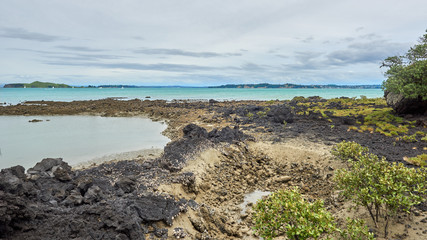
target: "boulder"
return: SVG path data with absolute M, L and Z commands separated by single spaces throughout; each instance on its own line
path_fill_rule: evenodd
M 233 128 L 229 128 L 228 126 L 220 130 L 216 129 L 215 129 L 208 133 L 208 139 L 216 143 L 221 142 L 226 142 L 231 143 L 235 141 L 242 141 L 248 138 L 248 136 L 244 134 L 244 133 L 240 131 L 238 125 Z
M 62 158 L 45 158 L 40 162 L 36 163 L 36 165 L 32 168 L 28 169 L 28 173 L 32 174 L 33 172 L 36 173 L 45 172 L 50 170 L 55 166 L 57 166 L 61 164 L 62 162 Z
M 70 175 L 70 171 L 66 171 L 68 170 L 61 168 L 63 167 L 58 167 L 53 173 L 56 179 L 57 179 L 64 182 L 66 181 L 70 181 L 72 179 Z
M 84 196 L 84 202 L 87 203 L 91 203 L 100 201 L 105 198 L 105 196 L 102 191 L 98 186 L 94 185 L 95 186 L 91 186 L 87 191 Z
M 194 124 L 189 124 L 183 128 L 183 133 L 185 138 L 206 138 L 208 134 L 206 130 L 206 129 L 203 128 Z
M 21 166 L 17 166 L 9 168 L 3 169 L 2 169 L 0 173 L 0 190 L 11 193 L 16 194 L 21 194 L 27 192 L 29 195 L 33 188 L 33 184 L 27 181 L 26 182 L 27 178 L 24 172 L 26 170 Z
M 5 172 L 4 174 L 3 171 L 0 175 L 0 190 L 11 193 L 20 193 L 23 187 L 23 182 L 21 179 L 14 175 L 9 172 Z
M 270 110 L 267 114 L 268 118 L 271 119 L 271 122 L 283 124 L 285 120 L 286 122 L 287 123 L 292 123 L 294 120 L 294 115 L 292 110 L 289 106 L 285 105 L 281 105 L 277 106 L 272 106 Z
M 427 100 L 422 100 L 422 98 L 421 97 L 414 99 L 405 98 L 402 94 L 398 94 L 390 92 L 385 92 L 385 96 L 387 104 L 388 105 L 394 109 L 394 111 L 398 114 L 414 114 L 425 115 L 427 112 Z
M 73 205 L 76 206 L 82 204 L 82 203 L 84 199 L 80 192 L 76 190 L 72 190 L 69 196 L 65 199 L 63 203 L 66 205 L 73 206 Z
M 133 192 L 136 188 L 136 180 L 132 177 L 122 177 L 115 183 L 115 187 L 122 189 L 124 193 L 129 193 Z

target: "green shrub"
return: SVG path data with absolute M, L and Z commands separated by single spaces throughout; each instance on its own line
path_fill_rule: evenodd
M 246 114 L 246 118 L 247 117 L 250 119 L 252 119 L 254 115 L 254 114 L 250 112 Z
M 346 229 L 341 230 L 340 233 L 340 239 L 347 240 L 371 240 L 375 239 L 374 234 L 370 232 L 365 224 L 365 222 L 366 221 L 347 218 L 347 220 Z
M 387 229 L 389 218 L 401 211 L 410 212 L 412 206 L 421 203 L 424 199 L 426 192 L 427 173 L 425 168 L 415 169 L 406 167 L 401 163 L 398 164 L 394 163 L 390 164 L 384 158 L 380 159 L 378 156 L 364 152 L 354 151 L 353 158 L 349 157 L 348 148 L 338 148 L 336 155 L 346 157 L 342 160 L 348 159 L 350 163 L 350 169 L 338 169 L 334 178 L 339 189 L 343 190 L 342 194 L 349 199 L 358 205 L 365 206 L 376 226 L 380 218 L 383 218 L 386 222 L 384 231 L 387 236 Z M 353 146 L 353 149 L 363 149 L 362 147 Z
M 261 111 L 257 112 L 257 115 L 261 118 L 268 116 L 266 115 L 268 114 L 264 111 Z
M 422 131 L 418 131 L 414 134 L 418 135 L 423 136 L 427 135 L 426 134 L 426 133 Z
M 297 188 L 289 190 L 280 190 L 274 193 L 267 198 L 259 201 L 254 207 L 255 212 L 253 218 L 256 232 L 262 237 L 266 239 L 271 239 L 280 235 L 286 234 L 289 239 L 296 239 L 300 240 L 310 238 L 318 239 L 321 236 L 330 234 L 337 231 L 333 218 L 330 213 L 323 208 L 323 201 L 317 200 L 311 203 L 303 199 Z
M 425 83 L 427 72 L 427 33 L 420 38 L 418 43 L 409 49 L 407 53 L 403 56 L 395 56 L 386 58 L 383 62 L 381 67 L 385 67 L 389 69 L 385 73 L 387 80 L 383 82 L 382 88 L 386 91 L 401 94 L 407 98 L 427 100 L 427 86 Z
M 271 110 L 269 107 L 265 107 L 264 110 L 265 111 L 261 111 L 257 112 L 257 115 L 262 118 L 262 117 L 266 117 L 268 112 Z
M 362 146 L 355 142 L 350 142 L 342 141 L 342 142 L 335 145 L 332 149 L 332 154 L 342 160 L 345 161 L 357 159 L 364 154 L 368 152 L 368 148 Z
M 307 100 L 305 97 L 301 96 L 297 96 L 295 97 L 290 101 L 297 102 L 306 102 Z
M 406 135 L 402 136 L 402 140 L 406 142 L 417 142 L 416 135 L 417 134 L 412 134 L 414 135 Z
M 283 122 L 283 128 L 285 129 L 287 125 L 287 123 L 285 119 Z
M 414 165 L 418 166 L 423 167 L 427 166 L 427 154 L 421 154 L 415 157 L 408 158 L 406 159 L 404 158 L 406 161 Z

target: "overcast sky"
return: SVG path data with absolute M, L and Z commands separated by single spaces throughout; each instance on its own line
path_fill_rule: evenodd
M 384 79 L 380 63 L 385 57 L 405 53 L 427 29 L 427 0 L 421 0 L 275 0 L 122 0 L 0 0 L 0 83 L 47 81 L 74 85 L 101 84 L 168 85 L 182 85 L 199 86 L 240 83 L 353 84 L 380 84 Z

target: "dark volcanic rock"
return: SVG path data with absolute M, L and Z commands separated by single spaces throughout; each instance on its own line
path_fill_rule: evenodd
M 352 125 L 356 124 L 356 119 L 353 117 L 341 117 L 341 120 L 343 124 L 348 125 Z
M 27 173 L 34 176 L 39 177 L 54 177 L 62 181 L 67 181 L 71 180 L 72 176 L 69 174 L 72 174 L 71 169 L 71 168 L 68 164 L 68 163 L 62 161 L 62 158 L 46 158 L 39 162 L 34 166 L 34 167 L 27 170 Z
M 248 138 L 248 136 L 242 133 L 237 126 L 233 128 L 229 128 L 228 126 L 220 130 L 215 129 L 208 133 L 208 139 L 216 143 L 222 142 L 226 142 L 231 143 L 237 141 L 242 141 Z
M 134 161 L 126 161 L 119 163 L 103 164 L 97 167 L 86 170 L 72 171 L 67 164 L 60 159 L 46 159 L 39 163 L 30 171 L 36 178 L 27 178 L 23 167 L 19 166 L 1 170 L 0 175 L 0 239 L 125 239 L 145 239 L 145 234 L 149 233 L 149 227 L 156 222 L 162 221 L 168 225 L 172 225 L 174 217 L 187 210 L 187 199 L 176 200 L 173 196 L 156 194 L 141 184 L 141 175 L 146 175 L 151 181 L 155 181 L 153 176 L 166 170 L 157 168 L 154 162 L 145 162 L 145 168 Z M 188 180 L 189 176 L 184 175 L 176 182 Z M 159 229 L 158 235 L 164 236 L 166 232 Z M 168 177 L 163 177 L 164 181 Z
M 0 191 L 0 238 L 5 237 L 16 229 L 26 229 L 29 227 L 25 227 L 25 222 L 34 220 L 36 216 L 35 211 L 28 206 L 30 202 L 26 199 L 19 196 L 19 195 L 7 193 Z
M 277 123 L 283 124 L 285 120 L 288 123 L 292 123 L 294 120 L 294 115 L 291 108 L 287 105 L 283 104 L 283 105 L 272 106 L 267 114 L 267 116 L 272 122 Z
M 242 141 L 250 137 L 241 132 L 238 127 L 231 128 L 227 126 L 221 130 L 215 129 L 208 133 L 205 129 L 194 124 L 190 124 L 183 128 L 184 138 L 171 142 L 164 148 L 163 156 L 158 160 L 159 166 L 173 172 L 181 170 L 185 165 L 185 164 L 190 157 L 202 149 L 215 143 L 226 142 L 231 143 L 235 141 Z
M 423 100 L 419 97 L 415 99 L 411 99 L 405 98 L 402 94 L 398 94 L 390 92 L 385 92 L 385 97 L 388 105 L 394 109 L 397 114 L 418 114 L 423 115 L 427 113 L 427 100 Z
M 25 170 L 25 168 L 19 165 L 10 168 L 4 169 L 1 170 L 2 173 L 4 173 L 8 172 L 17 177 L 21 179 L 26 179 Z
M 57 179 L 61 181 L 70 181 L 71 179 L 70 172 L 72 171 L 62 168 L 63 167 L 58 167 L 53 173 L 56 179 Z
M 1 170 L 0 177 L 0 190 L 6 192 L 17 194 L 24 192 L 28 190 L 28 188 L 30 188 L 33 186 L 30 184 L 25 184 L 26 176 L 24 173 L 25 169 L 21 166 L 17 166 L 13 167 Z
M 151 194 L 147 194 L 149 195 L 142 196 L 132 202 L 129 206 L 131 208 L 137 212 L 139 216 L 144 222 L 163 221 L 168 225 L 171 226 L 174 218 L 178 216 L 181 212 L 186 210 L 186 200 L 175 201 L 173 198 L 169 197 L 159 196 Z
M 186 162 L 191 155 L 198 151 L 203 146 L 208 146 L 212 143 L 205 138 L 194 137 L 196 138 L 183 138 L 169 143 L 165 146 L 163 156 L 158 160 L 160 168 L 164 168 L 170 171 L 175 172 L 180 170 L 184 167 Z
M 32 174 L 32 172 L 38 172 L 36 173 L 45 172 L 51 170 L 54 166 L 58 166 L 62 164 L 60 163 L 63 163 L 62 158 L 46 158 L 39 162 L 32 168 L 28 169 L 28 173 Z
M 194 124 L 189 124 L 183 128 L 183 133 L 185 138 L 206 138 L 208 134 L 208 132 L 203 128 Z
M 115 184 L 116 187 L 122 189 L 124 193 L 129 193 L 133 192 L 136 188 L 136 182 L 134 178 L 130 177 L 123 177 L 119 179 Z

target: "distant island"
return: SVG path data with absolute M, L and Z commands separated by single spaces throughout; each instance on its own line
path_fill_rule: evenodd
M 48 82 L 44 82 L 36 81 L 35 82 L 29 83 L 14 83 L 6 84 L 2 87 L 5 88 L 179 88 L 184 86 L 173 85 L 175 86 L 147 86 L 125 85 L 98 85 L 76 86 L 72 86 L 65 84 L 60 84 Z M 189 88 L 199 88 L 197 87 L 186 87 Z
M 125 85 L 102 85 L 94 86 L 96 85 L 80 86 L 72 86 L 65 84 L 61 84 L 46 82 L 35 81 L 31 83 L 16 83 L 6 84 L 2 87 L 7 88 L 75 88 L 138 88 L 182 88 L 180 87 L 189 88 L 244 88 L 248 89 L 253 88 L 287 88 L 310 89 L 322 89 L 326 88 L 351 89 L 380 89 L 382 85 L 338 85 L 334 84 L 322 85 L 304 85 L 287 83 L 285 84 L 271 84 L 267 83 L 253 84 L 229 84 L 217 86 L 200 87 L 182 86 L 177 85 L 173 86 L 147 86 Z
M 230 84 L 218 86 L 211 86 L 208 88 L 308 88 L 312 89 L 319 88 L 327 88 L 356 89 L 380 89 L 382 85 L 338 85 L 334 84 L 322 85 L 303 85 L 287 83 L 285 84 L 277 84 L 261 83 L 259 84 Z
M 65 84 L 61 84 L 46 82 L 34 81 L 36 82 L 28 83 L 18 83 L 6 84 L 5 83 L 4 88 L 71 88 L 73 87 Z

